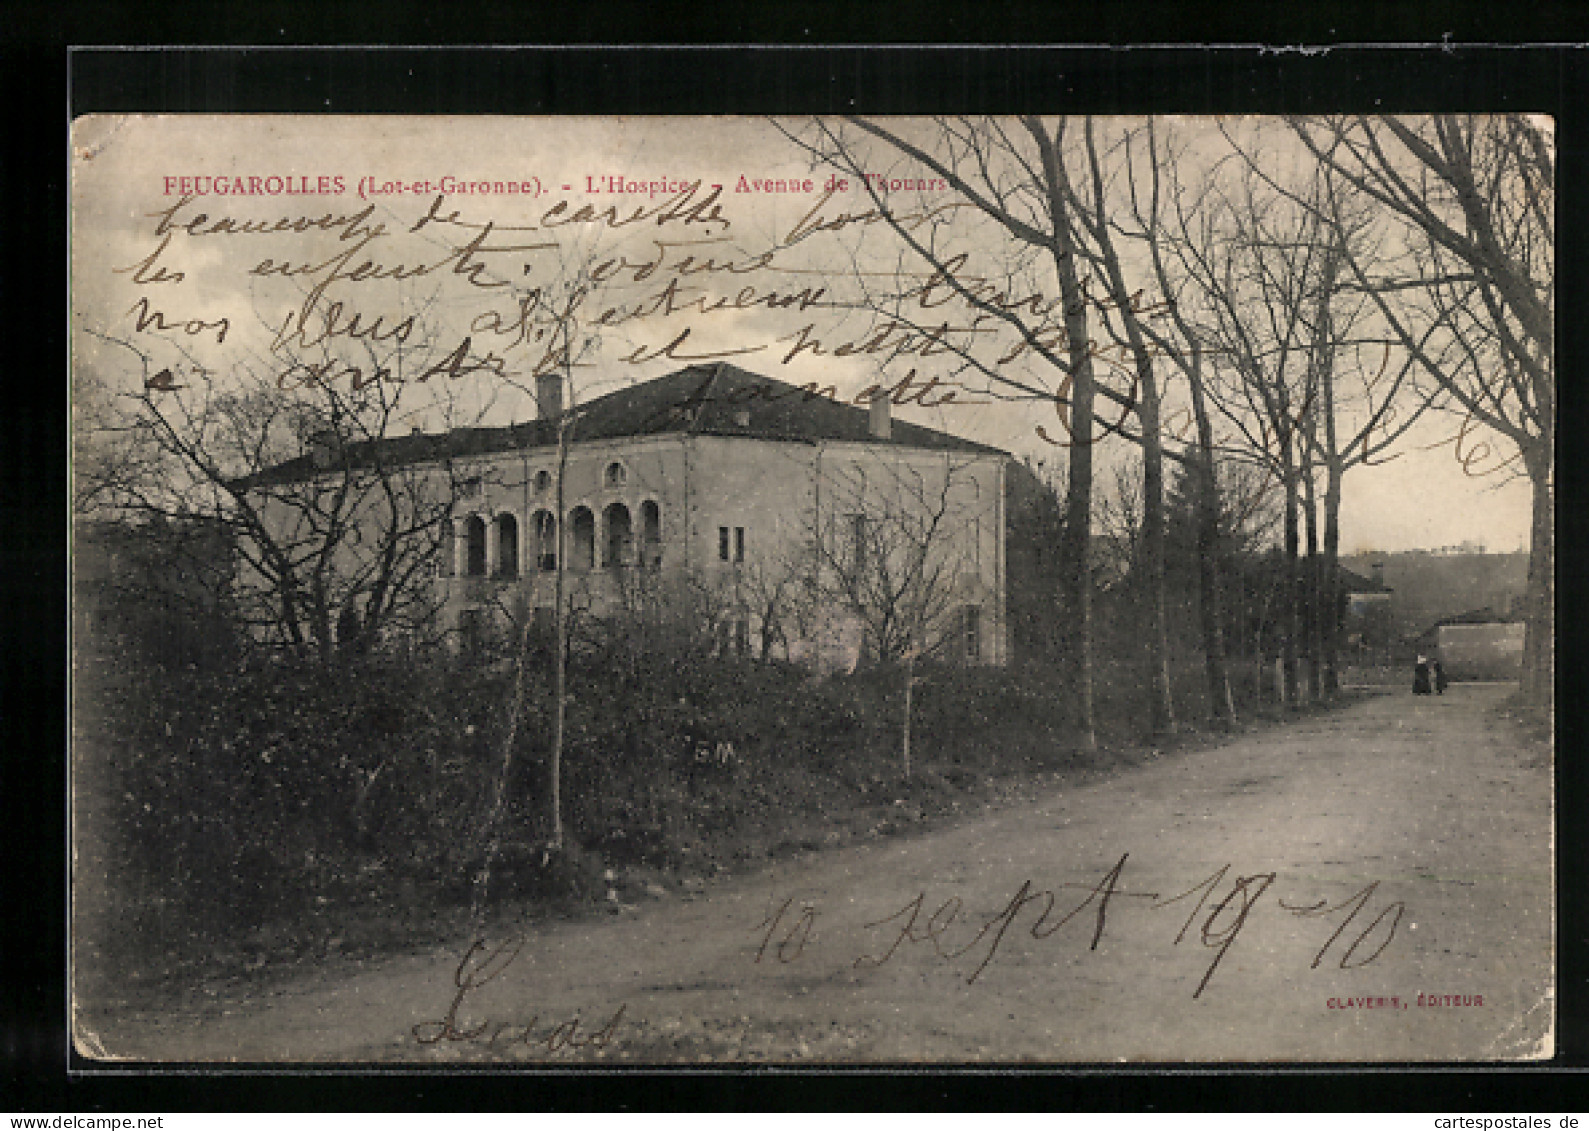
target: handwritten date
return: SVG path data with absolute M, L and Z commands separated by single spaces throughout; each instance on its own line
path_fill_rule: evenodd
M 1076 918 L 1091 924 L 1089 950 L 1096 951 L 1104 936 L 1111 909 L 1128 900 L 1152 912 L 1179 906 L 1190 909 L 1170 943 L 1174 947 L 1191 938 L 1214 953 L 1191 997 L 1200 998 L 1255 911 L 1277 882 L 1276 872 L 1232 875 L 1229 863 L 1178 895 L 1131 890 L 1121 885 L 1129 854 L 1125 854 L 1095 883 L 1066 883 L 1042 890 L 1026 879 L 998 912 L 984 918 L 968 914 L 961 896 L 951 896 L 930 909 L 926 891 L 918 893 L 892 914 L 863 925 L 866 930 L 880 933 L 880 944 L 855 958 L 853 968 L 880 968 L 914 947 L 928 948 L 936 960 L 965 963 L 967 984 L 976 982 L 992 962 L 1018 919 L 1031 939 L 1045 941 Z M 1374 963 L 1392 942 L 1405 910 L 1403 902 L 1390 902 L 1364 927 L 1358 920 L 1380 885 L 1376 880 L 1337 904 L 1326 900 L 1300 906 L 1272 896 L 1266 903 L 1302 919 L 1345 915 L 1314 956 L 1310 967 L 1316 970 L 1335 947 L 1340 969 L 1354 969 Z M 790 896 L 754 928 L 760 940 L 752 962 L 775 961 L 785 964 L 797 961 L 816 940 L 820 910 L 816 903 Z M 1062 897 L 1066 891 L 1083 893 L 1073 904 Z

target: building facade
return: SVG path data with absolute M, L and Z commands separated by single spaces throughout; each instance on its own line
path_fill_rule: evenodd
M 937 430 L 893 420 L 887 396 L 863 408 L 723 364 L 688 368 L 565 410 L 556 377 L 541 379 L 537 422 L 399 440 L 384 458 L 399 456 L 449 482 L 453 500 L 432 573 L 439 624 L 460 648 L 503 627 L 524 610 L 551 620 L 561 547 L 564 599 L 583 617 L 619 616 L 642 595 L 677 612 L 709 618 L 725 649 L 840 668 L 853 667 L 865 653 L 896 660 L 912 653 L 968 664 L 1004 664 L 1009 655 L 1005 591 L 1005 453 Z

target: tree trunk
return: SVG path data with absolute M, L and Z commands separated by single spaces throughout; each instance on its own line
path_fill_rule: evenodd
M 1092 631 L 1090 543 L 1095 382 L 1087 321 L 1087 298 L 1078 279 L 1074 246 L 1065 200 L 1071 195 L 1068 177 L 1057 149 L 1058 135 L 1051 137 L 1041 122 L 1030 117 L 1023 122 L 1039 146 L 1048 192 L 1048 211 L 1055 243 L 1052 253 L 1060 288 L 1069 365 L 1069 465 L 1064 582 L 1070 591 L 1071 626 L 1070 675 L 1076 706 L 1075 722 L 1078 745 L 1085 750 L 1096 750 L 1092 662 Z M 1063 413 L 1062 392 L 1055 403 Z
M 1525 455 L 1525 463 L 1532 485 L 1531 535 L 1526 602 L 1524 669 L 1521 688 L 1528 699 L 1548 709 L 1553 706 L 1554 676 L 1553 654 L 1554 568 L 1553 523 L 1554 519 L 1553 492 L 1548 446 L 1541 444 L 1542 454 Z
M 526 615 L 518 637 L 513 691 L 509 706 L 509 721 L 503 741 L 498 774 L 494 784 L 492 800 L 484 829 L 485 845 L 472 890 L 470 919 L 473 932 L 478 935 L 489 891 L 490 878 L 501 846 L 501 820 L 512 770 L 513 756 L 523 712 L 524 688 L 532 617 Z
M 1344 249 L 1338 241 L 1345 237 L 1336 227 L 1324 262 L 1314 354 L 1316 379 L 1324 430 L 1324 465 L 1326 469 L 1323 573 L 1316 581 L 1316 615 L 1321 620 L 1319 639 L 1319 684 L 1322 697 L 1334 699 L 1339 693 L 1338 657 L 1343 610 L 1339 579 L 1339 512 L 1344 464 L 1339 450 L 1334 393 L 1333 368 L 1335 346 L 1331 303 L 1335 290 L 1335 282 Z M 1365 433 L 1363 440 L 1365 460 L 1370 437 Z
M 1165 540 L 1162 438 L 1160 432 L 1158 392 L 1150 364 L 1144 362 L 1139 368 L 1142 381 L 1142 393 L 1138 411 L 1142 427 L 1144 475 L 1143 548 L 1150 615 L 1150 630 L 1147 648 L 1152 688 L 1152 720 L 1154 733 L 1174 733 L 1176 728 L 1169 660 L 1168 622 L 1165 589 Z
M 1322 700 L 1321 660 L 1323 647 L 1320 552 L 1317 501 L 1313 470 L 1310 466 L 1303 473 L 1304 524 L 1306 547 L 1303 617 L 1305 640 L 1304 650 L 1307 661 L 1306 699 L 1310 702 Z
M 1339 667 L 1344 595 L 1341 588 L 1339 568 L 1339 514 L 1343 473 L 1338 460 L 1332 458 L 1328 468 L 1324 501 L 1325 511 L 1324 534 L 1324 608 L 1323 659 L 1322 670 L 1324 695 L 1332 699 L 1338 696 L 1340 690 Z
M 1234 723 L 1236 715 L 1229 681 L 1223 625 L 1224 614 L 1218 558 L 1220 511 L 1217 480 L 1213 452 L 1212 428 L 1202 396 L 1200 381 L 1193 380 L 1193 400 L 1200 445 L 1194 454 L 1194 467 L 1197 480 L 1197 528 L 1199 615 L 1211 718 L 1217 723 Z
M 335 643 L 332 626 L 332 617 L 323 593 L 316 592 L 312 618 L 312 631 L 314 647 L 320 663 L 329 666 L 335 661 Z
M 907 657 L 905 666 L 903 735 L 902 747 L 903 777 L 908 780 L 911 776 L 911 735 L 913 687 L 914 679 L 914 658 L 915 652 L 913 648 Z
M 1087 118 L 1087 144 L 1097 211 L 1088 221 L 1106 272 L 1112 298 L 1117 306 L 1135 362 L 1139 397 L 1135 410 L 1141 427 L 1141 444 L 1143 455 L 1143 513 L 1141 558 L 1150 618 L 1144 651 L 1149 673 L 1151 726 L 1155 734 L 1175 733 L 1176 723 L 1171 676 L 1165 570 L 1164 461 L 1159 387 L 1153 364 L 1154 351 L 1150 348 L 1131 300 L 1105 212 L 1105 190 L 1092 135 L 1093 119 Z
M 1285 498 L 1284 519 L 1284 568 L 1281 625 L 1282 698 L 1293 707 L 1298 701 L 1297 666 L 1298 655 L 1297 646 L 1301 631 L 1298 555 L 1299 551 L 1299 493 L 1298 474 L 1294 464 L 1293 442 L 1288 433 L 1281 446 L 1282 477 Z
M 1200 625 L 1211 719 L 1215 722 L 1234 723 L 1236 715 L 1228 674 L 1219 550 L 1220 500 L 1214 453 L 1213 429 L 1204 394 L 1201 355 L 1198 351 L 1188 374 L 1198 445 L 1192 456 L 1197 495 L 1197 532 L 1199 604 Z
M 565 514 L 565 481 L 569 442 L 568 431 L 572 426 L 571 418 L 566 416 L 558 421 L 559 456 L 555 487 L 556 507 L 555 526 L 556 566 L 554 578 L 554 633 L 553 686 L 554 697 L 550 760 L 552 833 L 550 843 L 552 848 L 560 850 L 564 843 L 562 808 L 561 772 L 566 720 L 566 678 L 568 647 L 568 633 L 565 594 L 565 580 L 567 541 Z M 572 397 L 571 383 L 566 395 Z
M 1070 589 L 1072 616 L 1070 658 L 1073 692 L 1077 706 L 1076 721 L 1079 745 L 1086 750 L 1096 749 L 1092 669 L 1091 582 L 1089 563 L 1092 474 L 1092 452 L 1090 438 L 1093 420 L 1091 365 L 1084 363 L 1085 376 L 1079 371 L 1072 392 L 1072 425 L 1075 436 L 1070 451 L 1067 505 L 1065 580 Z

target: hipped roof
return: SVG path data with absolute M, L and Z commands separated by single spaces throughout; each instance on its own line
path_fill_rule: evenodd
M 877 439 L 870 433 L 870 410 L 841 402 L 810 390 L 720 362 L 694 366 L 607 394 L 574 408 L 572 443 L 675 434 L 745 437 L 780 442 L 854 441 L 886 446 L 1004 457 L 1005 452 L 943 431 L 895 419 L 888 439 Z M 443 433 L 382 438 L 348 445 L 343 456 L 355 466 L 397 466 L 553 446 L 557 443 L 557 418 L 498 427 L 462 428 Z M 303 480 L 324 472 L 308 453 L 272 467 L 251 478 L 251 486 Z

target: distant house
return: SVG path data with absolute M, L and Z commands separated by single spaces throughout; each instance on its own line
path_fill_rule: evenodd
M 1528 554 L 1470 552 L 1459 547 L 1448 551 L 1409 551 L 1366 553 L 1344 558 L 1342 564 L 1365 576 L 1378 567 L 1381 572 L 1380 581 L 1395 592 L 1387 607 L 1392 639 L 1408 647 L 1433 624 L 1479 609 L 1491 608 L 1504 614 L 1520 601 L 1527 589 Z
M 559 523 L 564 530 L 564 584 L 591 617 L 619 612 L 637 585 L 656 591 L 686 583 L 719 596 L 716 627 L 726 649 L 818 660 L 869 646 L 869 603 L 915 584 L 935 589 L 920 609 L 931 652 L 966 665 L 1007 663 L 1004 512 L 1007 453 L 942 431 L 892 419 L 890 399 L 878 396 L 865 409 L 727 364 L 697 365 L 565 409 L 560 379 L 544 375 L 537 384 L 538 419 L 524 424 L 377 440 L 383 462 L 431 467 L 460 486 L 433 580 L 442 623 L 462 641 L 501 626 L 505 610 L 518 603 L 549 614 L 553 606 Z M 781 613 L 766 593 L 781 581 L 790 596 L 822 592 L 821 608 Z M 569 439 L 558 508 L 559 425 L 567 426 Z M 316 474 L 310 463 L 269 472 L 271 480 Z
M 1525 625 L 1486 608 L 1445 618 L 1429 628 L 1415 640 L 1419 651 L 1438 656 L 1448 678 L 1463 680 L 1515 680 L 1521 676 L 1525 640 Z
M 1344 596 L 1344 609 L 1342 613 L 1342 631 L 1346 647 L 1370 655 L 1383 652 L 1388 660 L 1388 651 L 1395 643 L 1391 614 L 1391 602 L 1394 590 L 1384 583 L 1384 562 L 1373 562 L 1368 577 L 1344 567 L 1338 567 L 1340 586 Z

